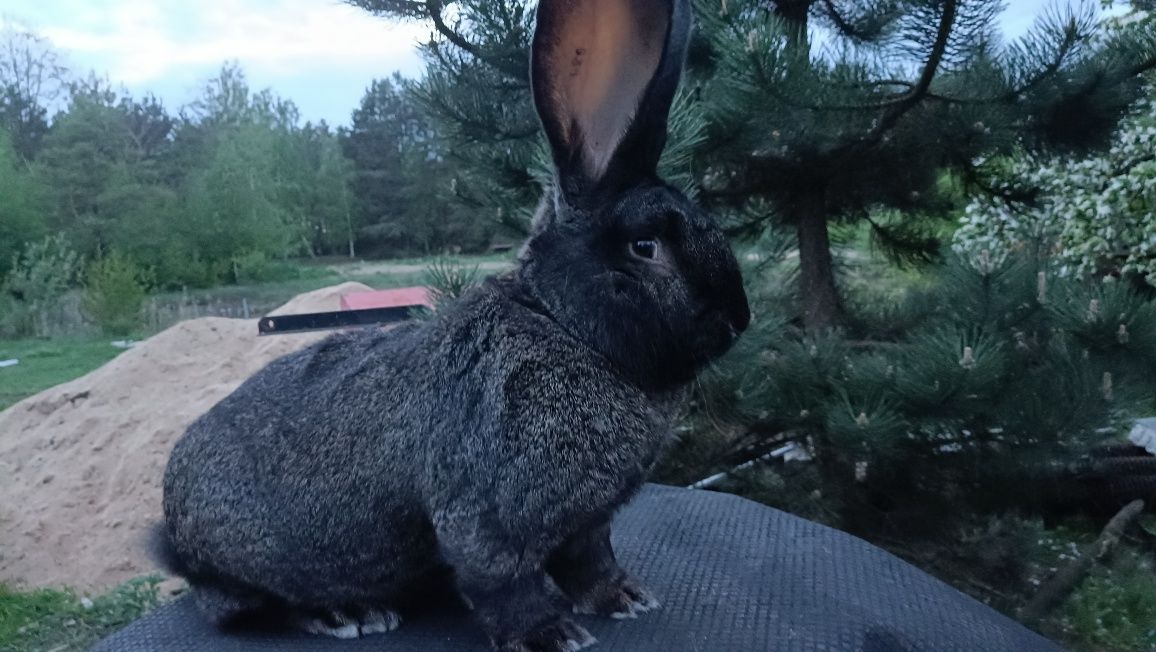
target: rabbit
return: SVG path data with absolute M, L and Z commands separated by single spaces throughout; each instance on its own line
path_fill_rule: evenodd
M 171 570 L 187 578 L 196 604 L 210 621 L 224 627 L 265 612 L 312 632 L 347 638 L 392 630 L 412 593 L 450 578 L 495 651 L 557 652 L 584 648 L 595 640 L 558 606 L 567 599 L 576 613 L 628 618 L 658 607 L 657 599 L 616 561 L 609 534 L 613 514 L 639 490 L 671 436 L 688 385 L 706 365 L 729 349 L 751 320 L 740 270 L 726 238 L 711 218 L 656 174 L 691 27 L 689 0 L 541 0 L 530 61 L 533 99 L 552 151 L 555 174 L 512 271 L 489 278 L 431 317 L 391 328 L 339 333 L 269 364 L 192 424 L 175 446 L 165 472 L 158 554 Z

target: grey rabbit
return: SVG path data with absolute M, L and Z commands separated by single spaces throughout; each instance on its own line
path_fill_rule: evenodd
M 164 524 L 157 530 L 159 554 L 171 569 L 187 578 L 196 603 L 209 620 L 223 627 L 259 613 L 274 613 L 309 631 L 347 637 L 391 630 L 399 624 L 398 607 L 436 578 L 450 578 L 496 651 L 514 652 L 578 650 L 595 640 L 559 610 L 558 600 L 567 598 L 576 612 L 626 618 L 658 606 L 657 599 L 617 563 L 608 537 L 613 514 L 637 492 L 668 441 L 687 386 L 708 362 L 727 351 L 751 319 L 739 268 L 724 235 L 711 218 L 656 174 L 691 29 L 690 0 L 541 0 L 532 52 L 533 98 L 554 156 L 555 174 L 513 271 L 491 278 L 427 320 L 340 334 L 272 362 L 191 425 L 172 453 L 164 478 Z

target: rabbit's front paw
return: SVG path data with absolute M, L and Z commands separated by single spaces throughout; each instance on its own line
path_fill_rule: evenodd
M 623 572 L 616 580 L 600 584 L 579 599 L 575 600 L 574 611 L 579 614 L 593 614 L 607 616 L 618 619 L 636 618 L 638 614 L 657 609 L 660 605 L 657 599 L 635 578 Z
M 539 626 L 521 638 L 495 646 L 496 652 L 575 652 L 596 644 L 596 639 L 581 626 L 566 618 L 561 618 Z

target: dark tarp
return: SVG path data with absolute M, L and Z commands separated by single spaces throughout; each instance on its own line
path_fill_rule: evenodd
M 730 495 L 649 485 L 617 518 L 614 529 L 614 542 L 621 564 L 641 578 L 664 605 L 659 610 L 628 621 L 580 617 L 600 643 L 591 650 L 622 652 L 846 651 L 1023 652 L 1060 650 L 1056 645 L 899 559 L 850 535 Z M 282 650 L 286 652 L 327 651 L 455 652 L 487 650 L 484 639 L 462 612 L 411 614 L 396 632 L 349 641 L 295 634 L 221 634 L 202 621 L 187 597 L 159 609 L 95 646 L 95 652 L 177 652 Z

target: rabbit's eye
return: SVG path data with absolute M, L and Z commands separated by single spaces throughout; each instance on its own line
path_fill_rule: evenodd
M 658 249 L 658 244 L 656 240 L 640 239 L 632 242 L 630 246 L 630 250 L 633 255 L 646 260 L 651 260 L 656 257 Z

